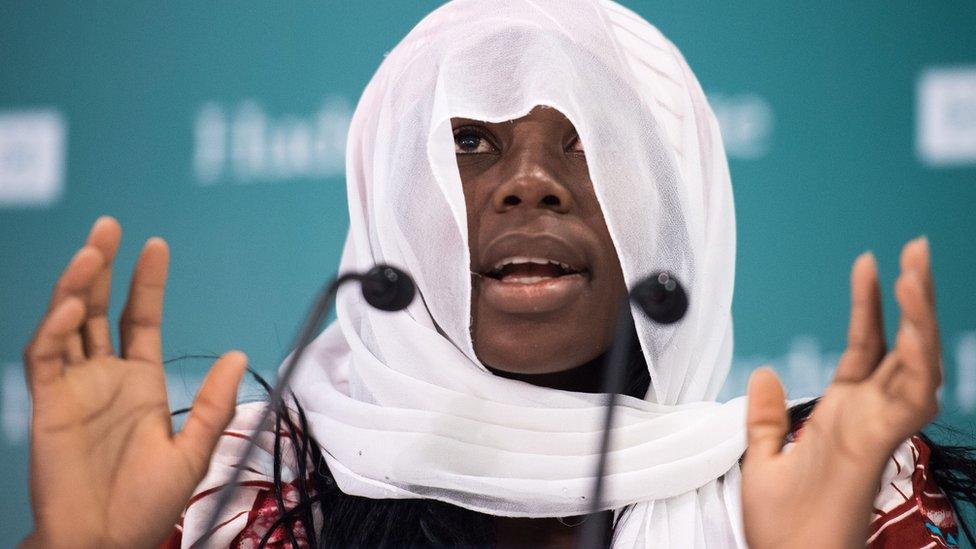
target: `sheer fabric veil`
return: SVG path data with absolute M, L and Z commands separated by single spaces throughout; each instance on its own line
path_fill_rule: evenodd
M 308 415 L 311 430 L 343 492 L 375 498 L 433 498 L 489 514 L 524 517 L 568 516 L 588 513 L 606 397 L 547 389 L 491 375 L 475 355 L 470 334 L 471 293 L 465 205 L 454 152 L 452 116 L 497 122 L 524 116 L 536 105 L 554 106 L 573 122 L 585 147 L 590 174 L 629 286 L 658 269 L 673 271 L 689 290 L 690 309 L 678 324 L 659 327 L 632 310 L 652 381 L 645 399 L 619 398 L 605 487 L 606 506 L 621 517 L 614 536 L 614 547 L 743 547 L 737 461 L 745 450 L 745 398 L 714 402 L 730 367 L 733 339 L 731 311 L 735 256 L 735 221 L 730 177 L 717 123 L 696 78 L 675 46 L 640 16 L 610 0 L 454 0 L 429 13 L 384 59 L 357 104 L 348 136 L 346 167 L 350 224 L 339 271 L 364 270 L 381 261 L 402 267 L 414 276 L 421 296 L 405 312 L 385 313 L 369 308 L 351 284 L 338 292 L 337 317 L 310 346 L 290 387 Z M 239 445 L 221 443 L 200 493 L 229 477 Z M 184 518 L 184 544 L 191 543 L 210 507 L 201 504 Z M 261 453 L 250 466 L 256 478 L 268 469 L 268 455 Z M 227 510 L 226 522 L 232 526 L 249 504 L 242 500 L 240 508 Z M 235 424 L 242 429 L 254 415 L 242 407 Z

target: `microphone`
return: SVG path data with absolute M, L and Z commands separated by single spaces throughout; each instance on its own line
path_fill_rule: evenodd
M 688 308 L 688 297 L 682 286 L 674 276 L 668 272 L 663 271 L 646 278 L 633 287 L 630 293 L 630 299 L 641 308 L 644 313 L 652 320 L 660 324 L 671 324 L 683 318 Z
M 376 265 L 360 278 L 362 293 L 365 299 L 371 306 L 380 310 L 393 312 L 405 309 L 413 300 L 416 289 L 412 279 L 402 270 L 386 265 Z
M 630 291 L 627 299 L 621 304 L 613 342 L 609 352 L 603 382 L 603 393 L 609 393 L 601 438 L 601 449 L 597 465 L 594 484 L 590 499 L 589 517 L 583 524 L 578 546 L 584 549 L 605 546 L 607 540 L 603 539 L 608 519 L 600 511 L 604 477 L 612 423 L 618 394 L 623 390 L 627 363 L 632 351 L 634 323 L 629 304 L 634 303 L 651 320 L 660 324 L 672 324 L 683 318 L 688 308 L 688 295 L 679 282 L 670 272 L 660 271 L 638 282 Z
M 267 421 L 273 411 L 282 405 L 284 391 L 305 349 L 319 331 L 321 324 L 327 315 L 339 287 L 350 281 L 359 281 L 364 301 L 376 309 L 393 312 L 405 309 L 412 301 L 416 293 L 416 286 L 410 276 L 402 270 L 386 264 L 378 264 L 365 273 L 346 273 L 334 278 L 325 286 L 304 320 L 292 353 L 271 393 L 270 400 L 250 437 L 239 463 L 246 463 L 254 451 L 258 432 Z M 243 467 L 236 467 L 233 475 L 229 482 L 221 487 L 218 502 L 207 521 L 203 536 L 194 543 L 192 547 L 201 547 L 213 535 L 218 518 L 230 500 L 243 472 Z

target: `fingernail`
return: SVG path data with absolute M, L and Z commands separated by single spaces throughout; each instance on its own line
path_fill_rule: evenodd
M 110 222 L 118 224 L 118 220 L 113 216 L 109 214 L 103 214 L 98 217 L 93 224 L 97 224 L 105 222 Z

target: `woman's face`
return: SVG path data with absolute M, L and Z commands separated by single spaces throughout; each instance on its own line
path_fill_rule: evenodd
M 466 200 L 472 277 L 473 340 L 478 358 L 492 368 L 517 373 L 545 373 L 565 370 L 594 359 L 609 348 L 617 312 L 627 292 L 619 261 L 589 176 L 584 149 L 570 120 L 553 108 L 538 106 L 524 117 L 500 123 L 488 123 L 462 118 L 452 118 L 457 160 Z

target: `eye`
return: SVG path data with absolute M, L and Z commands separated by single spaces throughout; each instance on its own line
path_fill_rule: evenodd
M 477 128 L 468 126 L 459 128 L 454 131 L 455 149 L 456 154 L 478 154 L 491 153 L 496 151 L 495 147 L 492 145 L 485 132 Z
M 584 153 L 583 145 L 581 140 L 578 134 L 574 139 L 570 147 L 571 151 L 580 153 Z

